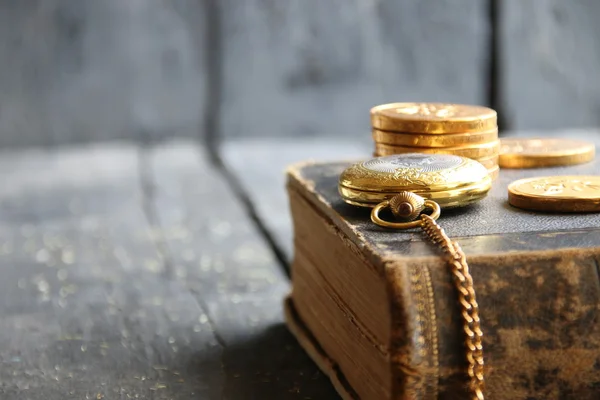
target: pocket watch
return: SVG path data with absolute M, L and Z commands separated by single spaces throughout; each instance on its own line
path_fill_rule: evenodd
M 418 217 L 424 207 L 443 209 L 468 205 L 485 197 L 493 184 L 486 167 L 473 160 L 455 155 L 438 154 L 406 153 L 372 159 L 352 165 L 340 175 L 338 188 L 340 194 L 345 202 L 354 205 L 374 208 L 372 216 L 377 218 L 381 209 L 391 206 L 392 211 L 397 218 L 410 220 Z M 383 226 L 402 228 L 402 225 L 391 225 L 387 224 Z M 381 225 L 380 221 L 373 221 Z
M 465 255 L 457 242 L 451 240 L 436 222 L 443 208 L 459 207 L 468 205 L 485 197 L 493 184 L 487 170 L 482 164 L 470 159 L 454 155 L 440 154 L 406 153 L 372 159 L 352 165 L 340 175 L 338 189 L 344 201 L 353 205 L 372 208 L 371 219 L 375 224 L 388 228 L 402 229 L 421 228 L 432 242 L 440 247 L 451 272 L 454 281 L 463 324 L 465 354 L 471 399 L 484 400 L 484 368 L 483 347 L 479 308 L 476 297 L 473 281 Z M 379 213 L 388 208 L 395 218 L 401 222 L 384 220 Z M 422 212 L 430 208 L 429 214 Z

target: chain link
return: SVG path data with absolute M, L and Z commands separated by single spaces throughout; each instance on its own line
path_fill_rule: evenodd
M 451 241 L 442 228 L 429 215 L 421 214 L 422 228 L 431 240 L 438 245 L 445 253 L 448 263 L 451 268 L 458 294 L 458 298 L 461 309 L 461 314 L 463 321 L 463 329 L 465 337 L 466 357 L 468 364 L 469 388 L 471 392 L 471 400 L 484 400 L 484 363 L 482 339 L 483 334 L 480 325 L 479 309 L 474 288 L 473 281 L 465 255 L 458 243 Z

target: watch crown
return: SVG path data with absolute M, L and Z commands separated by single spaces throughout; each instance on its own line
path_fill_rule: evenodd
M 425 199 L 422 197 L 411 192 L 404 191 L 399 193 L 390 199 L 390 209 L 395 217 L 404 220 L 413 220 L 417 218 L 423 210 Z

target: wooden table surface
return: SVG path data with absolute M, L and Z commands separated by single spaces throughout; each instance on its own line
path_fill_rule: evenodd
M 291 337 L 283 324 L 282 299 L 290 288 L 284 270 L 223 172 L 209 163 L 204 149 L 188 141 L 145 147 L 128 144 L 108 144 L 53 150 L 30 150 L 3 153 L 0 162 L 0 398 L 4 400 L 113 399 L 327 399 L 337 397 L 329 383 Z M 273 211 L 285 215 L 288 208 Z

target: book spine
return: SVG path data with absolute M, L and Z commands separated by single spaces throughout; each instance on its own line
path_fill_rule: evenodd
M 437 319 L 435 313 L 435 305 L 431 274 L 427 266 L 401 265 L 397 261 L 386 264 L 386 274 L 388 285 L 392 326 L 390 349 L 392 374 L 392 399 L 437 399 L 439 391 L 439 361 Z

